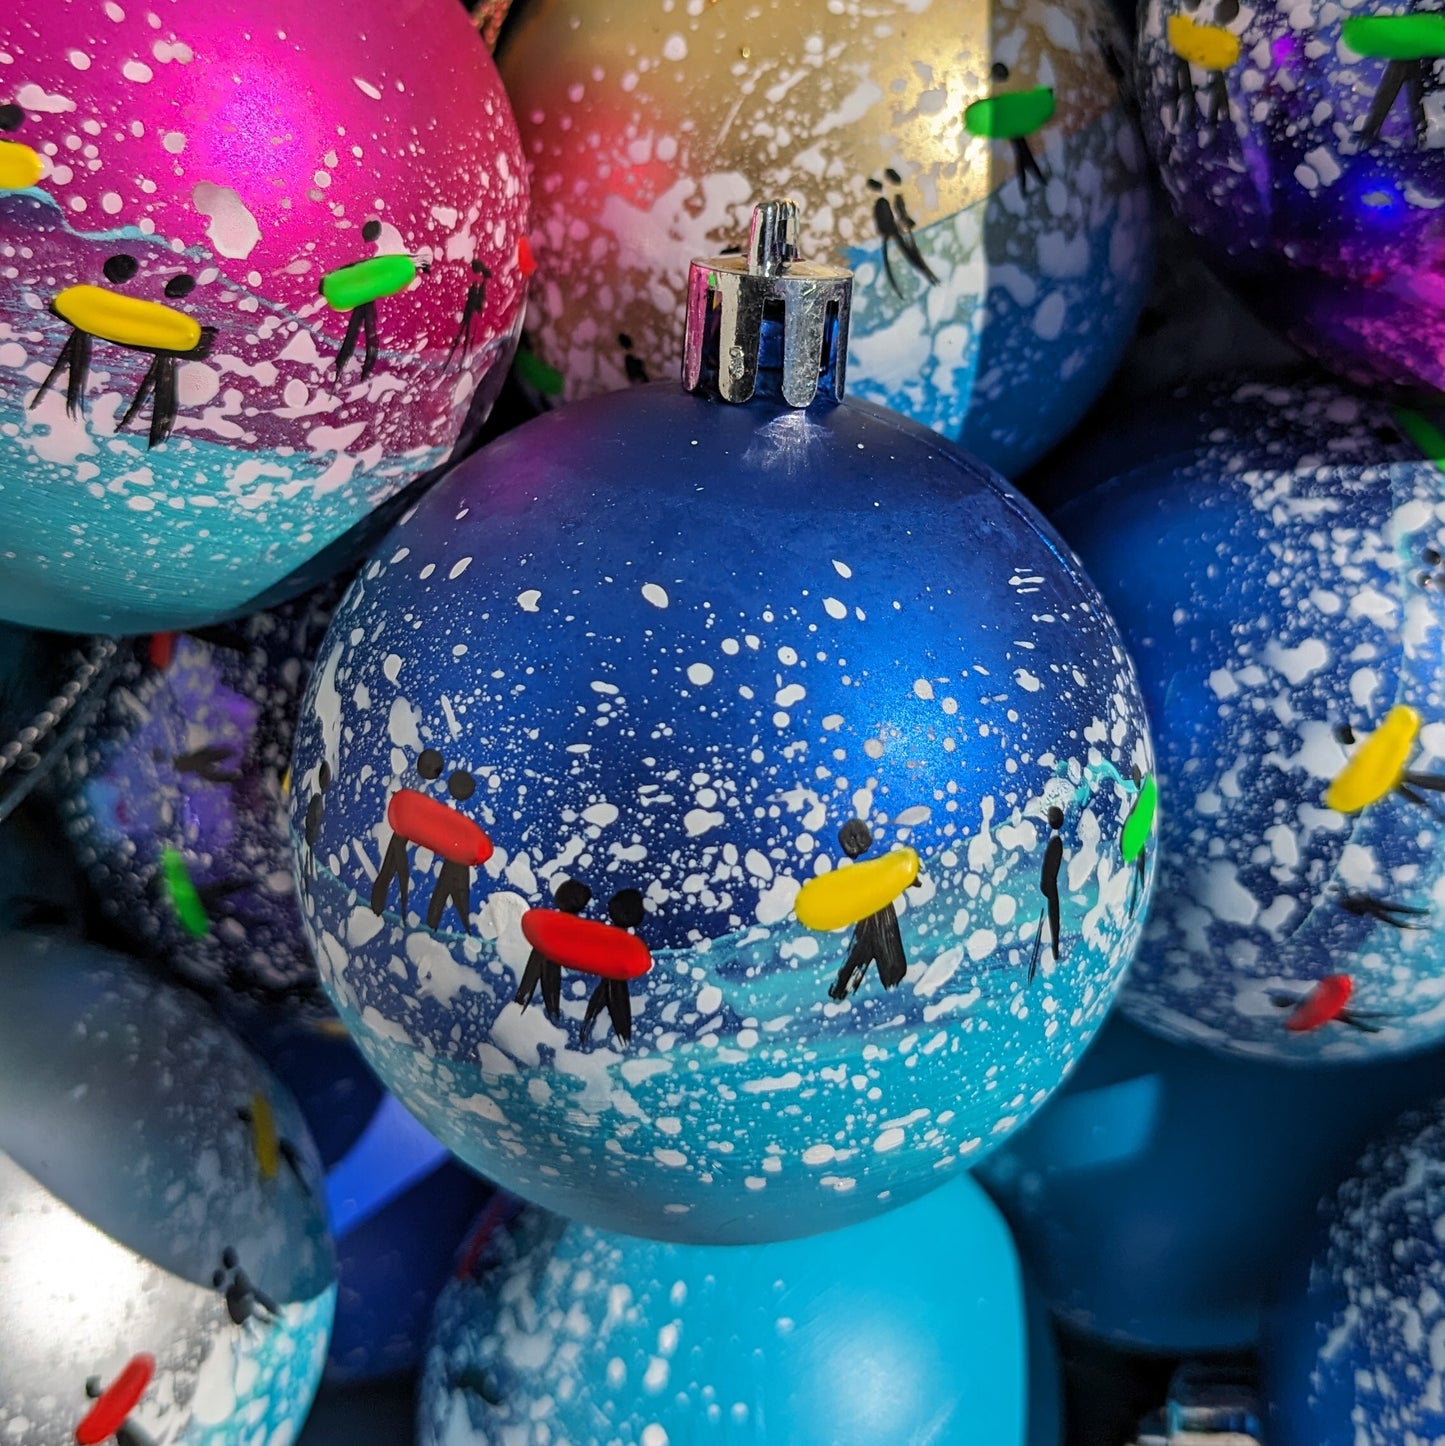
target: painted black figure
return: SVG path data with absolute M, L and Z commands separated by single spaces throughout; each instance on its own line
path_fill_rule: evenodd
M 1020 192 L 1026 193 L 1029 186 L 1029 176 L 1034 177 L 1041 185 L 1047 180 L 1029 143 L 1027 134 L 1010 131 L 1008 136 L 1015 163 L 1016 174 Z M 1008 82 L 1011 72 L 1003 62 L 996 62 L 991 66 L 990 77 L 996 83 Z
M 324 796 L 331 782 L 331 771 L 328 763 L 323 760 L 319 766 L 316 788 L 308 802 L 304 820 L 303 832 L 305 848 L 303 879 L 308 884 L 315 876 L 315 854 L 324 820 L 325 803 Z
M 5 140 L 5 134 L 19 132 L 25 123 L 25 112 L 19 104 L 8 102 L 0 104 L 0 192 L 24 190 L 38 184 L 44 176 L 45 162 L 41 154 L 22 140 Z
M 243 1327 L 252 1321 L 264 1325 L 272 1325 L 280 1320 L 281 1313 L 277 1304 L 254 1284 L 239 1263 L 237 1251 L 227 1246 L 222 1252 L 222 1267 L 213 1274 L 213 1286 L 223 1292 L 228 1313 L 233 1324 Z
M 627 379 L 630 384 L 647 384 L 650 380 L 646 366 L 642 359 L 635 354 L 633 339 L 628 333 L 618 333 L 618 342 L 624 353 L 624 366 Z
M 471 870 L 491 857 L 493 846 L 482 828 L 455 809 L 412 789 L 399 789 L 388 801 L 387 820 L 393 830 L 370 896 L 372 911 L 382 914 L 393 880 L 399 881 L 402 919 L 406 917 L 409 882 L 408 844 L 428 849 L 443 862 L 427 906 L 426 926 L 436 931 L 449 902 L 457 911 L 464 931 L 470 927 Z M 446 786 L 450 797 L 463 803 L 475 793 L 475 781 L 469 772 L 459 769 L 451 772 Z M 417 772 L 429 782 L 437 780 L 446 766 L 439 751 L 428 747 L 418 757 Z
M 1121 834 L 1121 853 L 1126 864 L 1132 864 L 1133 870 L 1128 901 L 1129 916 L 1133 917 L 1142 898 L 1147 875 L 1148 841 L 1153 829 L 1158 797 L 1157 783 L 1152 774 L 1145 776 L 1137 765 L 1131 770 L 1136 792 L 1132 807 L 1125 820 Z
M 1388 43 L 1386 27 L 1394 31 L 1397 38 L 1408 39 L 1402 32 L 1408 26 L 1439 26 L 1439 16 L 1432 10 L 1397 16 L 1358 16 L 1346 21 L 1344 43 L 1370 57 L 1387 59 L 1386 67 L 1360 133 L 1361 147 L 1367 147 L 1379 140 L 1384 123 L 1403 91 L 1417 149 L 1425 147 L 1430 137 L 1424 98 L 1439 88 L 1436 77 L 1438 63 L 1445 55 L 1439 29 L 1415 32 L 1422 43 L 1399 46 Z M 1414 54 L 1399 54 L 1400 49 Z
M 855 926 L 848 955 L 829 991 L 830 998 L 843 1000 L 860 987 L 870 963 L 876 963 L 880 982 L 886 988 L 892 988 L 903 980 L 908 970 L 894 903 L 890 903 L 860 920 Z M 872 846 L 873 837 L 863 820 L 855 818 L 842 825 L 838 836 L 840 845 L 847 857 L 856 860 Z
M 242 775 L 234 765 L 236 758 L 236 749 L 232 744 L 214 744 L 201 747 L 176 756 L 171 760 L 178 775 L 191 774 L 208 783 L 220 785 L 232 785 L 240 782 Z
M 580 1038 L 584 1043 L 589 1039 L 593 1025 L 605 1009 L 613 1033 L 624 1043 L 630 1042 L 632 1022 L 631 1003 L 628 982 L 625 978 L 604 977 L 600 977 L 587 1004 L 580 1031 Z M 645 913 L 643 896 L 636 888 L 617 891 L 608 902 L 609 919 L 615 928 L 632 932 L 642 923 Z
M 1216 125 L 1230 117 L 1227 75 L 1239 54 L 1238 41 L 1227 28 L 1239 17 L 1239 0 L 1214 0 L 1211 15 L 1197 20 L 1191 12 L 1201 11 L 1201 0 L 1183 0 L 1185 30 L 1194 43 L 1188 46 L 1171 30 L 1169 35 L 1174 55 L 1175 81 L 1179 123 L 1183 126 L 1191 123 L 1196 114 L 1207 124 Z M 1199 108 L 1192 66 L 1197 65 L 1206 72 L 1207 114 Z
M 170 437 L 178 412 L 178 360 L 197 360 L 209 354 L 215 331 L 204 327 L 197 345 L 187 350 L 153 349 L 151 362 L 132 401 L 116 426 L 122 431 L 139 412 L 148 399 L 152 402 L 148 444 L 152 448 Z M 188 297 L 197 283 L 188 274 L 170 278 L 164 288 L 165 297 L 174 300 Z
M 1445 776 L 1433 774 L 1403 766 L 1403 757 L 1398 768 L 1375 767 L 1370 775 L 1375 787 L 1367 791 L 1368 801 L 1373 804 L 1392 791 L 1410 803 L 1429 812 L 1439 820 L 1443 812 L 1431 795 L 1445 794 Z M 1419 734 L 1420 716 L 1407 706 L 1396 704 L 1390 711 L 1384 723 L 1362 745 L 1348 722 L 1333 729 L 1337 740 L 1345 748 L 1357 748 L 1362 757 L 1369 749 L 1378 754 L 1388 749 L 1393 752 L 1413 743 Z M 1331 796 L 1349 768 L 1348 764 L 1332 784 L 1326 805 L 1348 812 L 1358 812 L 1364 805 L 1356 799 L 1345 802 Z
M 404 922 L 407 916 L 410 882 L 410 865 L 407 850 L 409 840 L 393 825 L 371 893 L 370 906 L 373 912 L 379 916 L 383 914 L 393 881 L 399 885 L 399 913 Z M 428 750 L 420 756 L 424 760 L 432 750 Z
M 534 947 L 530 953 L 514 999 L 525 1011 L 540 985 L 544 1013 L 555 1022 L 561 1018 L 561 965 Z M 592 898 L 590 887 L 580 881 L 568 878 L 557 887 L 553 895 L 555 907 L 565 914 L 580 915 Z
M 484 313 L 487 293 L 487 284 L 492 274 L 489 268 L 477 256 L 469 265 L 474 278 L 469 284 L 458 329 L 451 344 L 444 363 L 444 368 L 449 367 L 460 350 L 459 365 L 469 356 L 474 344 L 474 326 Z
M 1060 956 L 1061 909 L 1059 889 L 1059 876 L 1063 861 L 1064 847 L 1060 831 L 1064 821 L 1063 811 L 1056 806 L 1049 808 L 1047 818 L 1049 833 L 1040 874 L 1039 889 L 1046 902 L 1040 914 L 1031 956 L 1028 979 L 1031 984 L 1036 976 L 1042 948 L 1044 923 L 1047 917 L 1052 958 L 1057 962 Z
M 901 191 L 896 190 L 891 200 L 885 194 L 884 183 L 874 178 L 868 178 L 867 189 L 876 193 L 873 208 L 875 226 L 882 241 L 882 252 L 885 274 L 894 292 L 901 297 L 902 293 L 893 269 L 890 254 L 890 243 L 896 245 L 914 271 L 929 285 L 937 284 L 938 279 L 921 254 L 914 235 L 915 224 L 908 211 Z M 901 176 L 891 167 L 883 172 L 886 181 L 895 187 L 901 186 Z
M 335 371 L 338 379 L 355 351 L 359 337 L 364 340 L 363 361 L 360 376 L 364 382 L 374 369 L 379 353 L 376 304 L 375 300 L 366 300 L 353 307 L 349 312 L 347 328 L 336 360 Z M 381 236 L 381 223 L 373 218 L 362 226 L 362 237 L 365 242 L 374 244 Z
M 237 1107 L 236 1118 L 247 1127 L 255 1142 L 263 1176 L 275 1177 L 275 1161 L 281 1161 L 287 1166 L 296 1182 L 307 1196 L 312 1196 L 311 1187 L 302 1169 L 299 1154 L 294 1144 L 277 1131 L 269 1104 L 261 1096 L 257 1096 L 254 1103 Z M 274 1150 L 268 1168 L 267 1153 Z
M 52 300 L 50 310 L 72 327 L 67 340 L 29 405 L 33 411 L 63 372 L 66 380 L 66 412 L 73 417 L 82 413 L 94 341 L 100 339 L 152 358 L 135 394 L 116 426 L 118 432 L 128 426 L 149 399 L 152 404 L 147 446 L 157 447 L 171 435 L 178 412 L 178 362 L 207 357 L 215 336 L 214 328 L 200 326 L 184 313 L 167 305 L 128 298 L 109 288 L 80 285 L 66 288 Z M 101 269 L 113 288 L 131 281 L 140 269 L 135 257 L 121 252 L 108 258 Z M 165 283 L 164 294 L 170 301 L 188 297 L 196 285 L 194 278 L 181 273 Z
M 1331 974 L 1317 980 L 1302 990 L 1274 990 L 1269 995 L 1272 1006 L 1287 1011 L 1283 1025 L 1290 1033 L 1310 1033 L 1333 1024 L 1340 1024 L 1366 1034 L 1378 1034 L 1390 1020 L 1390 1016 L 1376 1011 L 1362 1011 L 1350 1007 L 1354 994 L 1353 980 L 1346 974 Z
M 1341 890 L 1336 893 L 1336 901 L 1345 912 L 1356 918 L 1368 918 L 1400 930 L 1423 929 L 1431 912 L 1428 908 L 1394 903 L 1372 895 Z
M 469 929 L 470 915 L 471 868 L 478 861 L 468 849 L 451 850 L 444 845 L 436 850 L 443 861 L 428 904 L 426 918 L 427 926 L 435 931 L 439 925 L 447 904 L 451 903 L 461 920 L 464 930 Z M 469 772 L 459 769 L 450 774 L 447 781 L 447 790 L 450 797 L 458 802 L 467 802 L 475 793 L 475 780 Z M 438 754 L 437 774 L 422 773 L 424 777 L 434 778 L 440 774 L 440 759 Z
M 245 914 L 233 906 L 232 900 L 254 886 L 254 882 L 241 877 L 225 877 L 200 884 L 191 879 L 184 855 L 178 850 L 168 848 L 163 852 L 161 866 L 151 880 L 151 890 L 172 913 L 178 913 L 175 897 L 175 880 L 168 876 L 178 868 L 185 870 L 184 888 L 194 897 L 194 902 L 206 919 L 221 917 L 234 917 L 245 923 Z

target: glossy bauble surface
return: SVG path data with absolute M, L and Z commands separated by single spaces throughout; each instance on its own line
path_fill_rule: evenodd
M 527 1210 L 509 1225 L 484 1219 L 468 1250 L 467 1268 L 439 1302 L 419 1398 L 419 1442 L 426 1446 L 609 1440 L 639 1446 L 676 1442 L 907 1443 L 1058 1446 L 1060 1421 L 1048 1409 L 1048 1376 L 1058 1368 L 1050 1346 L 1032 1359 L 1022 1276 L 1007 1228 L 978 1186 L 965 1177 L 890 1216 L 822 1237 L 751 1247 L 677 1246 L 606 1234 Z M 1044 1382 L 1040 1412 L 1033 1413 L 1035 1374 Z
M 1141 146 L 1121 96 L 1127 45 L 1103 0 L 1062 0 L 1042 10 L 1008 0 L 995 4 L 884 0 L 858 7 L 808 0 L 676 8 L 667 0 L 536 0 L 509 25 L 500 59 L 533 173 L 536 278 L 522 371 L 534 388 L 570 399 L 677 375 L 682 353 L 676 323 L 691 259 L 741 243 L 757 194 L 795 195 L 804 213 L 803 252 L 856 271 L 848 378 L 853 393 L 898 411 L 952 438 L 1012 476 L 1067 432 L 1103 388 L 1127 341 L 1147 286 L 1152 233 Z
M 1435 460 L 1438 433 L 1416 413 L 1397 413 L 1329 387 L 1297 390 L 1250 385 L 1177 406 L 1146 421 L 1135 456 L 1119 441 L 1116 476 L 1057 511 L 1056 519 L 1114 611 L 1137 662 L 1159 751 L 1161 888 L 1121 1001 L 1126 1013 L 1152 1030 L 1242 1055 L 1287 1061 L 1364 1060 L 1420 1048 L 1445 1039 L 1438 961 L 1445 943 L 1445 819 L 1438 799 L 1445 784 L 1445 524 L 1445 480 Z
M 1103 1017 L 1135 941 L 1149 882 L 1147 850 L 1123 854 L 1124 832 L 1152 763 L 1132 668 L 1095 593 L 1038 515 L 1009 487 L 932 434 L 866 404 L 729 407 L 658 385 L 578 404 L 512 432 L 452 473 L 389 538 L 337 609 L 298 721 L 291 819 L 306 923 L 332 1000 L 374 1068 L 440 1139 L 483 1174 L 535 1201 L 606 1227 L 712 1244 L 805 1234 L 852 1223 L 920 1194 L 997 1143 L 1050 1092 Z
M 451 457 L 478 429 L 511 356 L 525 289 L 526 188 L 517 133 L 494 66 L 453 1 L 167 0 L 154 10 L 85 0 L 13 0 L 0 22 L 0 356 L 0 618 L 69 631 L 132 633 L 199 625 L 268 604 L 328 577 L 346 563 L 346 536 L 378 507 Z
M 1440 1343 L 1445 1337 L 1445 1263 L 1439 1222 L 1445 1213 L 1445 1109 L 1438 1105 L 1405 1117 L 1393 1131 L 1365 1151 L 1350 1174 L 1322 1206 L 1307 1258 L 1283 1292 L 1267 1336 L 1264 1379 L 1270 1403 L 1270 1446 L 1386 1446 L 1438 1440 L 1445 1432 L 1444 1371 Z
M 1141 7 L 1138 80 L 1145 135 L 1177 213 L 1199 238 L 1205 254 L 1289 340 L 1355 383 L 1437 391 L 1445 386 L 1445 360 L 1438 342 L 1445 311 L 1435 285 L 1438 209 L 1445 197 L 1444 112 L 1439 108 L 1434 71 L 1445 45 L 1428 12 L 1360 3 L 1266 0 L 1150 0 Z
M 71 1446 L 76 1440 L 266 1446 L 298 1431 L 320 1377 L 334 1302 L 334 1269 L 313 1147 L 294 1104 L 250 1053 L 193 997 L 155 980 L 117 956 L 63 940 L 8 934 L 0 945 L 0 1433 L 33 1446 Z M 79 1429 L 92 1410 L 117 1422 L 106 1435 Z
M 161 958 L 218 996 L 219 1003 L 264 1003 L 319 1019 L 329 1013 L 302 933 L 291 876 L 286 821 L 286 795 L 295 717 L 306 680 L 341 588 L 331 585 L 283 607 L 204 632 L 156 635 L 132 652 L 109 688 L 105 705 L 60 769 L 61 808 L 80 862 L 87 872 L 105 914 L 147 957 Z
M 1234 1059 L 1164 1041 L 1118 1017 L 1111 1019 L 1075 1073 L 1030 1123 L 980 1166 L 980 1177 L 1008 1218 L 1027 1266 L 1044 1299 L 1069 1328 L 1129 1349 L 1188 1355 L 1253 1349 L 1258 1343 L 1262 1316 L 1320 1195 L 1372 1137 L 1403 1109 L 1445 1091 L 1445 1053 L 1355 1068 L 1297 1069 Z
M 290 1028 L 272 1031 L 259 1044 L 264 1059 L 291 1092 L 310 1128 L 326 1172 L 325 1187 L 337 1257 L 338 1294 L 326 1372 L 328 1383 L 348 1385 L 414 1370 L 420 1363 L 433 1306 L 452 1270 L 456 1246 L 494 1189 L 450 1156 L 376 1080 L 354 1045 L 336 1029 Z

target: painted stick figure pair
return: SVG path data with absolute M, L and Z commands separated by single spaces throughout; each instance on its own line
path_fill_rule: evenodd
M 149 399 L 152 404 L 147 446 L 154 448 L 170 437 L 178 412 L 178 364 L 184 360 L 199 360 L 208 355 L 215 336 L 214 328 L 200 326 L 189 314 L 167 304 L 126 296 L 111 288 L 130 282 L 139 271 L 139 262 L 130 254 L 118 253 L 106 259 L 102 269 L 110 288 L 83 284 L 66 287 L 51 300 L 50 312 L 70 326 L 69 335 L 31 402 L 32 411 L 64 373 L 67 415 L 76 416 L 82 412 L 94 341 L 100 340 L 152 358 L 135 394 L 117 425 L 117 432 L 126 428 Z M 171 277 L 162 288 L 168 301 L 188 297 L 197 283 L 185 273 Z
M 532 947 L 514 999 L 525 1011 L 540 987 L 544 1012 L 554 1023 L 561 1019 L 561 975 L 563 967 L 598 978 L 582 1020 L 580 1039 L 586 1042 L 599 1016 L 605 1011 L 615 1035 L 625 1043 L 631 1039 L 632 1011 L 628 981 L 647 973 L 653 965 L 649 949 L 635 933 L 645 915 L 643 897 L 635 887 L 614 892 L 606 907 L 611 924 L 580 917 L 593 896 L 587 885 L 569 877 L 554 890 L 554 909 L 529 909 L 521 920 L 522 933 Z
M 471 869 L 485 863 L 495 850 L 482 828 L 453 808 L 413 789 L 402 789 L 390 796 L 386 819 L 392 830 L 371 894 L 371 908 L 377 915 L 383 914 L 393 881 L 399 885 L 401 916 L 406 918 L 410 881 L 409 844 L 429 849 L 443 861 L 427 907 L 426 925 L 437 930 L 449 902 L 455 909 L 465 930 L 470 927 Z M 466 802 L 475 793 L 475 780 L 469 772 L 459 769 L 448 775 L 447 793 L 458 802 Z M 431 782 L 439 778 L 445 765 L 440 751 L 428 747 L 418 757 L 417 772 Z
M 901 846 L 873 860 L 819 874 L 802 884 L 793 908 L 803 926 L 821 933 L 853 925 L 849 951 L 828 994 L 838 1002 L 854 994 L 865 979 L 869 964 L 875 964 L 883 988 L 894 988 L 904 980 L 908 966 L 897 918 L 896 901 L 918 879 L 921 863 L 914 849 Z M 1059 924 L 1058 873 L 1062 860 L 1062 811 L 1054 807 L 1049 814 L 1051 836 L 1045 854 L 1040 886 L 1045 895 L 1054 953 L 1058 957 Z M 840 846 L 849 860 L 857 860 L 872 846 L 873 836 L 862 819 L 854 818 L 843 825 L 838 834 Z M 1030 969 L 1030 980 L 1037 968 L 1044 918 L 1041 913 Z

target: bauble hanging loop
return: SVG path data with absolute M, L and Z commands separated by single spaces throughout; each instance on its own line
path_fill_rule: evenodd
M 853 279 L 850 269 L 804 262 L 797 242 L 800 228 L 797 202 L 787 198 L 761 202 L 753 212 L 747 254 L 693 260 L 690 267 L 683 375 L 684 388 L 737 403 L 747 403 L 759 390 L 760 372 L 768 369 L 779 340 L 774 333 L 770 347 L 764 339 L 769 330 L 781 329 L 781 377 L 763 390 L 798 410 L 812 404 L 821 390 L 829 400 L 839 401 L 844 393 L 847 338 Z

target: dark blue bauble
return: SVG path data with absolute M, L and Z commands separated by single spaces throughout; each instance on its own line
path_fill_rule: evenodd
M 978 1185 L 965 1176 L 894 1214 L 823 1236 L 750 1247 L 681 1246 L 610 1235 L 531 1209 L 506 1224 L 484 1220 L 470 1251 L 476 1262 L 440 1299 L 419 1394 L 418 1439 L 422 1446 L 495 1446 L 515 1440 L 624 1441 L 639 1446 L 692 1442 L 815 1446 L 936 1442 L 936 1446 L 1058 1446 L 1060 1434 L 1053 1341 L 1030 1331 L 1023 1276 L 1005 1224 Z
M 334 1265 L 315 1153 L 298 1107 L 250 1050 L 200 1000 L 122 957 L 67 938 L 0 934 L 0 1439 L 49 1446 L 106 1439 L 114 1446 L 224 1446 L 294 1440 L 321 1377 L 335 1300 Z M 111 1438 L 81 1434 L 78 1427 L 94 1404 L 86 1382 L 112 1383 L 139 1366 L 144 1389 L 129 1401 L 127 1419 Z
M 0 823 L 0 932 L 15 930 L 62 932 L 78 936 L 85 930 L 85 899 L 82 879 L 48 797 L 27 798 Z
M 1264 1351 L 1264 1381 L 1270 1409 L 1269 1446 L 1410 1446 L 1438 1441 L 1445 1436 L 1445 1260 L 1441 1221 L 1445 1218 L 1445 1105 L 1437 1104 L 1404 1117 L 1389 1134 L 1365 1150 L 1347 1178 L 1320 1206 L 1319 1219 L 1269 1321 Z
M 317 1019 L 330 1014 L 301 931 L 289 863 L 285 802 L 294 719 L 310 665 L 341 589 L 337 583 L 269 612 L 194 633 L 158 634 L 128 649 L 95 720 L 67 755 L 58 774 L 61 814 L 106 918 L 140 951 L 163 960 L 211 993 L 221 1007 L 262 1004 Z
M 1033 1277 L 1058 1318 L 1074 1329 L 1128 1348 L 1184 1354 L 1248 1349 L 1257 1344 L 1262 1313 L 1322 1190 L 1352 1161 L 1364 1143 L 1405 1108 L 1445 1089 L 1445 1052 L 1357 1068 L 1282 1069 L 1276 1065 L 1231 1059 L 1162 1040 L 1115 1016 L 1077 1070 L 1031 1122 L 980 1167 L 980 1177 L 1008 1218 Z
M 492 1187 L 461 1165 L 383 1089 L 348 1038 L 330 1031 L 290 1028 L 260 1040 L 260 1052 L 297 1101 L 315 1139 L 326 1173 L 326 1187 L 337 1258 L 338 1295 L 326 1376 L 333 1383 L 364 1381 L 414 1369 L 420 1362 L 434 1301 L 452 1272 L 456 1243 L 494 1192 Z
M 1327 387 L 1288 388 L 1251 384 L 1177 404 L 1174 415 L 1147 419 L 1132 458 L 1125 438 L 1116 441 L 1113 479 L 1085 490 L 1092 462 L 1080 463 L 1080 495 L 1054 515 L 1113 609 L 1137 661 L 1159 752 L 1161 886 L 1121 1002 L 1132 1019 L 1167 1035 L 1251 1057 L 1298 1061 L 1364 1060 L 1430 1046 L 1445 1038 L 1439 963 L 1445 939 L 1445 483 L 1437 460 L 1445 445 L 1429 420 Z
M 1141 778 L 1152 766 L 1141 702 L 1122 646 L 1095 592 L 1043 520 L 995 475 L 918 426 L 864 403 L 818 401 L 804 411 L 762 397 L 744 407 L 656 384 L 574 405 L 509 433 L 452 473 L 397 528 L 337 609 L 298 720 L 291 817 L 306 924 L 333 1002 L 383 1081 L 468 1163 L 525 1197 L 607 1228 L 696 1242 L 745 1242 L 814 1232 L 867 1219 L 938 1184 L 998 1142 L 1050 1092 L 1105 1014 L 1142 920 L 1149 861 L 1120 851 Z M 589 955 L 561 970 L 555 1019 L 546 1010 L 545 980 L 528 1008 L 515 1001 L 532 952 L 533 920 L 557 920 L 553 895 L 569 878 L 591 890 L 584 918 L 620 948 L 627 890 L 645 900 L 635 933 L 652 964 L 586 1029 Z M 839 830 L 863 820 L 871 841 L 843 893 L 857 911 L 809 928 L 796 916 L 800 885 L 831 873 L 844 851 Z M 840 981 L 851 947 L 898 928 L 897 986 L 873 968 Z M 918 887 L 901 877 L 878 895 L 848 892 L 917 851 Z M 455 824 L 453 841 L 393 810 L 415 810 Z M 1058 877 L 1057 936 L 1043 888 Z M 481 829 L 495 851 L 474 871 Z
M 104 639 L 80 640 L 0 624 L 0 931 L 19 929 L 62 930 L 78 934 L 83 929 L 83 890 L 71 852 L 56 819 L 45 785 L 62 751 L 95 710 L 115 660 L 116 646 Z

